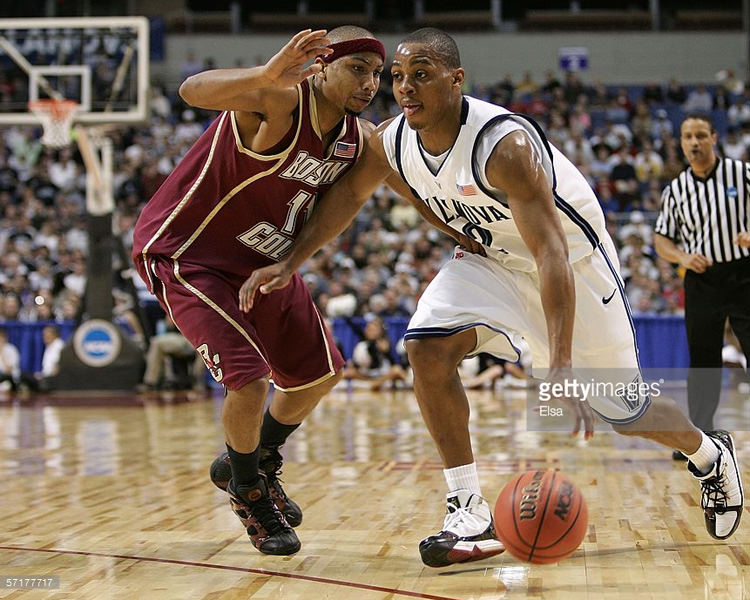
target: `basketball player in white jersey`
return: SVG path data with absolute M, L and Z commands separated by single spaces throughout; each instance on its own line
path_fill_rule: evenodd
M 240 290 L 240 308 L 248 310 L 258 287 L 263 294 L 285 285 L 296 269 L 318 248 L 341 232 L 380 182 L 395 172 L 443 223 L 480 241 L 485 252 L 467 253 L 459 249 L 425 290 L 406 333 L 408 355 L 415 374 L 414 389 L 425 422 L 442 457 L 448 490 L 447 512 L 442 530 L 419 543 L 423 562 L 433 567 L 489 557 L 504 550 L 494 534 L 490 507 L 482 495 L 468 432 L 469 405 L 456 369 L 463 358 L 484 351 L 515 361 L 520 337 L 528 341 L 534 367 L 546 368 L 548 381 L 561 383 L 573 377 L 571 369 L 608 369 L 638 393 L 587 398 L 561 397 L 576 421 L 574 436 L 583 424 L 586 438 L 593 434 L 593 411 L 621 434 L 645 437 L 687 454 L 689 471 L 701 482 L 706 526 L 713 538 L 727 539 L 738 527 L 743 505 L 743 493 L 732 437 L 724 431 L 705 433 L 695 428 L 671 400 L 649 396 L 642 384 L 634 332 L 614 249 L 596 198 L 583 176 L 558 150 L 550 146 L 536 123 L 492 104 L 461 95 L 464 74 L 454 40 L 437 29 L 422 29 L 406 37 L 397 48 L 392 67 L 394 94 L 403 114 L 381 125 L 372 135 L 363 159 L 323 198 L 289 255 L 278 264 L 256 271 Z

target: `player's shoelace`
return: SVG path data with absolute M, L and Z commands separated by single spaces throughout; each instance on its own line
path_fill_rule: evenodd
M 260 469 L 269 477 L 280 474 L 283 461 L 282 457 L 276 448 L 262 448 L 259 463 Z
M 280 477 L 282 473 L 281 467 L 283 463 L 280 453 L 275 449 L 269 451 L 268 455 L 262 459 L 260 468 L 265 474 L 269 485 L 282 499 L 286 501 L 287 497 L 281 485 L 284 481 Z
M 286 528 L 283 515 L 278 510 L 270 498 L 264 497 L 249 506 L 251 515 L 263 526 L 269 536 L 273 535 L 284 530 Z
M 483 519 L 475 515 L 467 508 L 461 507 L 456 507 L 453 503 L 448 503 L 448 512 L 445 516 L 443 530 L 454 533 L 459 536 L 470 535 L 463 532 L 468 531 L 483 531 L 489 524 Z
M 253 518 L 265 529 L 268 536 L 274 535 L 274 534 L 284 530 L 288 526 L 284 517 L 269 495 L 264 495 L 254 502 L 249 502 L 244 498 L 235 490 L 229 490 L 232 497 L 232 509 L 242 518 L 240 512 L 245 514 L 247 518 Z
M 281 473 L 280 469 L 277 473 L 269 474 L 268 479 L 269 488 L 272 488 L 278 496 L 282 498 L 285 501 L 289 500 L 287 496 L 281 485 L 283 481 L 279 476 Z
M 702 508 L 712 508 L 721 514 L 727 506 L 728 502 L 728 493 L 724 487 L 726 482 L 724 474 L 721 474 L 703 481 L 702 484 Z

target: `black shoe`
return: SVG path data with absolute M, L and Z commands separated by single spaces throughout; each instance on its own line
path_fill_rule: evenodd
M 283 458 L 276 448 L 269 448 L 261 446 L 259 464 L 259 468 L 266 476 L 270 495 L 289 523 L 292 527 L 296 527 L 301 524 L 303 515 L 301 509 L 293 500 L 288 497 L 281 484 L 282 480 L 278 477 L 282 474 L 281 467 L 283 462 Z
M 702 490 L 701 505 L 704 511 L 706 528 L 710 535 L 716 539 L 723 540 L 731 536 L 739 526 L 744 504 L 744 495 L 740 471 L 738 466 L 734 444 L 731 436 L 727 431 L 718 430 L 705 433 L 719 447 L 719 458 L 708 473 L 701 474 L 693 464 L 688 461 L 688 470 L 700 481 Z
M 227 489 L 232 509 L 242 522 L 254 547 L 264 554 L 279 555 L 290 555 L 299 551 L 301 544 L 296 534 L 272 500 L 263 475 L 254 485 L 240 485 L 235 489 L 232 479 L 228 482 Z
M 227 486 L 232 477 L 230 461 L 228 452 L 224 452 L 217 457 L 212 463 L 210 467 L 210 477 L 213 484 L 223 491 L 227 491 Z
M 281 485 L 281 481 L 278 477 L 281 473 L 282 458 L 279 452 L 275 449 L 261 448 L 260 470 L 266 475 L 270 496 L 284 515 L 290 526 L 297 527 L 302 523 L 302 512 L 299 506 L 287 496 Z M 213 461 L 210 470 L 211 481 L 220 489 L 226 491 L 228 483 L 232 475 L 229 454 L 225 451 Z
M 672 454 L 672 459 L 675 461 L 686 461 L 689 459 L 682 452 L 678 451 L 673 451 Z
M 440 567 L 483 559 L 503 553 L 505 549 L 502 543 L 497 539 L 489 506 L 486 500 L 467 490 L 458 490 L 447 494 L 447 510 L 442 531 L 420 541 L 419 549 L 423 564 L 432 567 Z

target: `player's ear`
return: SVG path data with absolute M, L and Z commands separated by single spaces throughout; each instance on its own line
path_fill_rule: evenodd
M 464 82 L 465 78 L 465 73 L 463 69 L 459 67 L 454 71 L 453 76 L 453 84 L 459 87 L 463 87 Z
M 327 81 L 327 76 L 326 71 L 328 65 L 322 58 L 318 57 L 314 59 L 314 64 L 320 65 L 320 70 L 316 76 L 321 78 L 323 81 Z

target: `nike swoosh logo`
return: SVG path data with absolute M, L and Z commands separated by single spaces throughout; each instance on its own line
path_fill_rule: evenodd
M 602 297 L 602 301 L 605 305 L 609 303 L 612 299 L 614 296 L 616 292 L 616 288 L 609 297 Z

